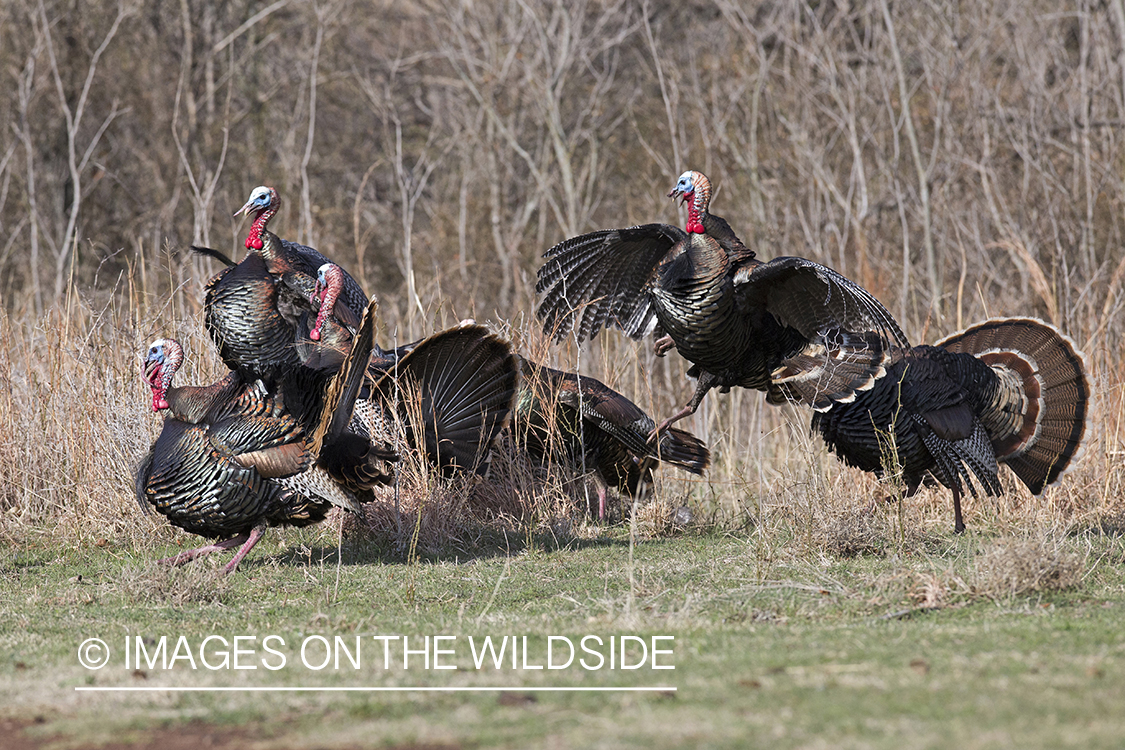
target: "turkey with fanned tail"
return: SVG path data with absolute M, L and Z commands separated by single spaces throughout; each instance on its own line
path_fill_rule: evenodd
M 654 331 L 658 355 L 673 347 L 694 366 L 687 373 L 699 381 L 689 404 L 656 427 L 653 437 L 674 422 L 694 413 L 710 388 L 728 389 L 737 386 L 767 391 L 769 402 L 798 401 L 819 410 L 853 399 L 882 376 L 891 349 L 910 345 L 890 313 L 867 291 L 831 269 L 802 258 L 782 257 L 766 262 L 757 259 L 721 218 L 709 214 L 710 182 L 699 172 L 687 171 L 668 195 L 689 205 L 686 230 L 663 223 L 594 232 L 566 240 L 546 251 L 535 290 L 542 296 L 538 312 L 547 334 L 560 341 L 572 332 L 579 342 L 594 337 L 606 326 L 617 327 L 636 340 Z
M 1002 494 L 997 463 L 1006 463 L 1033 494 L 1039 494 L 1073 464 L 1080 453 L 1091 395 L 1081 354 L 1070 340 L 1051 325 L 1031 318 L 988 320 L 933 345 L 893 351 L 886 376 L 852 402 L 836 404 L 812 417 L 811 427 L 846 464 L 880 475 L 901 468 L 907 498 L 915 493 L 928 474 L 953 492 L 955 531 L 964 531 L 961 501 L 963 481 L 975 497 L 974 476 L 989 497 Z

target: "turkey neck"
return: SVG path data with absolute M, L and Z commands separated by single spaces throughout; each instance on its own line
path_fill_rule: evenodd
M 266 263 L 267 270 L 273 274 L 281 274 L 290 268 L 280 238 L 274 233 L 268 229 L 268 224 L 279 209 L 279 201 L 275 200 L 266 208 L 256 215 L 249 231 L 245 244 L 248 251 L 260 255 Z
M 176 386 L 168 388 L 164 397 L 168 405 L 168 412 L 174 418 L 187 423 L 196 424 L 202 423 L 213 407 L 232 398 L 241 386 L 241 379 L 232 371 L 224 378 L 208 386 Z
M 266 261 L 267 269 L 272 273 L 282 273 L 289 268 L 280 238 L 266 227 L 266 223 L 262 222 L 258 230 L 257 238 L 262 245 L 255 250 Z
M 261 235 L 267 231 L 266 227 L 268 223 L 277 212 L 279 208 L 278 201 L 274 200 L 270 205 L 256 214 L 248 234 L 245 244 L 246 248 L 251 251 L 262 250 L 264 242 Z
M 705 234 L 704 219 L 708 211 L 710 196 L 710 184 L 701 180 L 694 190 L 693 199 L 689 206 L 687 223 L 685 227 L 686 231 L 693 234 Z

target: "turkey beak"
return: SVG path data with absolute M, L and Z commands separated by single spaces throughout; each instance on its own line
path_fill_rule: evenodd
M 160 378 L 161 368 L 161 363 L 157 360 L 147 360 L 145 367 L 145 377 L 147 382 L 151 385 L 155 385 Z
M 233 217 L 237 217 L 242 214 L 247 213 L 251 210 L 252 206 L 252 200 L 248 200 L 240 209 L 233 214 Z
M 689 198 L 689 194 L 681 191 L 675 186 L 668 194 L 668 197 L 675 201 L 677 197 L 680 198 L 679 206 L 687 202 Z

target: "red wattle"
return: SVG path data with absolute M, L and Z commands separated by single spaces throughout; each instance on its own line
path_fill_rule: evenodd
M 686 226 L 686 231 L 690 233 L 705 233 L 705 229 L 702 224 L 702 223 L 696 220 L 689 220 Z
M 257 237 L 253 239 L 252 245 L 254 249 L 258 250 L 262 249 L 263 245 L 263 241 Z

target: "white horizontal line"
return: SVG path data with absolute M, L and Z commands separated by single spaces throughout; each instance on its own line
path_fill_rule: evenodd
M 465 687 L 436 687 L 416 686 L 394 687 L 313 687 L 291 686 L 263 687 L 232 687 L 228 686 L 208 687 L 174 686 L 164 687 L 75 687 L 75 691 L 104 692 L 293 692 L 478 692 L 501 691 L 526 692 L 677 692 L 676 686 L 605 687 L 534 687 L 512 686 L 482 687 L 471 686 Z

